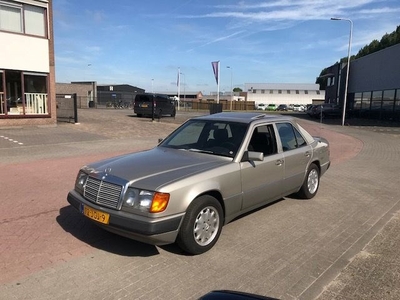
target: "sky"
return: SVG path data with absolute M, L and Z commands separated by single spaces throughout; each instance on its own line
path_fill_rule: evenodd
M 350 21 L 331 21 L 332 16 L 353 21 L 351 54 L 355 54 L 374 39 L 380 40 L 384 34 L 393 32 L 400 23 L 400 0 L 273 0 L 269 1 L 253 0 L 53 0 L 56 82 L 95 81 L 99 84 L 128 84 L 144 89 L 148 92 L 178 92 L 177 78 L 180 71 L 180 93 L 186 92 L 191 93 L 200 91 L 204 94 L 215 93 L 218 89 L 211 62 L 220 61 L 219 91 L 229 93 L 235 86 L 244 89 L 245 83 L 314 83 L 322 70 L 347 56 L 350 32 Z

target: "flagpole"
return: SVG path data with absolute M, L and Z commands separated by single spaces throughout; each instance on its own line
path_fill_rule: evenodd
M 220 61 L 218 61 L 218 74 L 217 89 L 217 102 L 219 105 L 220 89 Z
M 178 67 L 177 83 L 178 89 L 178 110 L 180 110 L 180 68 Z

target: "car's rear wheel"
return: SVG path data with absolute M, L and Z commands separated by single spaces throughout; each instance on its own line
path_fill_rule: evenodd
M 310 199 L 314 197 L 318 191 L 320 179 L 320 172 L 318 167 L 316 164 L 312 163 L 309 167 L 303 184 L 298 194 L 301 198 L 308 199 Z
M 221 233 L 223 222 L 223 213 L 221 205 L 214 197 L 208 195 L 204 195 L 193 201 L 188 208 L 177 238 L 177 244 L 185 251 L 191 254 L 201 254 L 211 249 L 215 245 Z

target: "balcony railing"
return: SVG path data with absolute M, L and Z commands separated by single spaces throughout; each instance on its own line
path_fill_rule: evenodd
M 47 95 L 48 94 L 42 93 L 25 93 L 25 114 L 48 114 Z

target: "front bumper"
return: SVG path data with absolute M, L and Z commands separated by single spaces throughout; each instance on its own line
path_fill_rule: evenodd
M 110 214 L 109 224 L 104 224 L 94 221 L 95 224 L 111 232 L 139 241 L 150 244 L 159 245 L 171 244 L 175 242 L 184 214 L 175 215 L 171 217 L 155 218 L 150 218 L 121 211 L 118 211 L 100 206 L 94 203 L 88 201 L 75 191 L 73 190 L 68 193 L 67 199 L 70 204 L 81 213 L 83 205 L 87 206 L 106 213 Z

